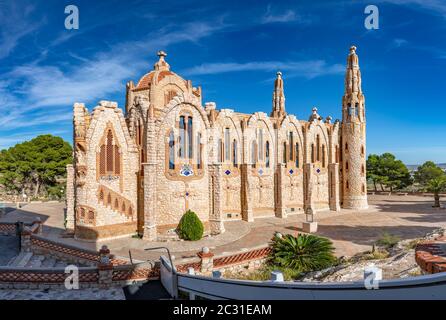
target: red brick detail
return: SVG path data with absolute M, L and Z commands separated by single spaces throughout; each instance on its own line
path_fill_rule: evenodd
M 10 270 L 0 270 L 0 282 L 27 283 L 63 283 L 70 274 L 63 271 L 58 271 L 54 272 L 45 270 L 46 271 L 34 271 L 24 270 L 12 269 Z M 79 282 L 97 282 L 99 277 L 97 270 L 85 271 L 80 270 L 79 275 Z
M 39 237 L 31 236 L 31 243 L 33 246 L 37 246 L 50 251 L 55 251 L 63 253 L 69 255 L 92 261 L 99 262 L 99 254 L 93 252 L 66 246 L 49 240 L 45 239 Z
M 0 223 L 0 233 L 15 234 L 16 231 L 16 227 L 15 223 Z
M 227 266 L 244 263 L 255 260 L 266 258 L 271 252 L 271 248 L 268 247 L 254 250 L 233 255 L 219 258 L 215 258 L 213 262 L 215 268 L 220 267 Z
M 446 272 L 446 252 L 441 248 L 446 246 L 446 237 L 442 237 L 434 240 L 429 240 L 422 243 L 418 244 L 415 250 L 415 259 L 417 263 L 421 269 L 428 273 Z
M 214 254 L 210 252 L 207 253 L 199 252 L 196 254 L 201 258 L 210 258 L 214 257 Z
M 112 277 L 113 281 L 139 280 L 142 280 L 154 278 L 159 278 L 160 274 L 160 272 L 159 268 L 136 268 L 130 267 L 127 269 L 117 269 L 113 270 L 113 275 Z
M 187 272 L 190 267 L 192 267 L 194 270 L 199 271 L 201 267 L 201 262 L 192 262 L 194 263 L 189 263 L 178 265 L 176 266 L 177 272 L 183 273 Z

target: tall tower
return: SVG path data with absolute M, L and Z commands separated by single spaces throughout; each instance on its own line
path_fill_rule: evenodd
M 285 117 L 286 114 L 285 109 L 285 103 L 284 88 L 283 83 L 282 74 L 279 70 L 279 72 L 277 72 L 277 77 L 275 81 L 275 85 L 273 93 L 272 104 L 272 108 L 271 117 L 277 118 L 281 118 Z
M 366 133 L 365 104 L 365 99 L 361 87 L 361 75 L 355 46 L 351 46 L 347 61 L 347 66 L 345 78 L 345 91 L 342 104 L 343 108 L 342 126 L 341 149 L 343 154 L 342 161 L 342 184 L 343 188 L 342 193 L 342 205 L 344 208 L 357 209 L 364 209 L 368 208 L 367 197 L 366 164 L 366 155 L 365 151 Z

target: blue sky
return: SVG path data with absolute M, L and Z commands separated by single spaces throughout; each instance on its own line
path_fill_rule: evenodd
M 367 109 L 367 153 L 391 152 L 408 164 L 416 164 L 428 160 L 446 162 L 445 122 L 446 114 L 446 0 L 316 1 L 124 1 L 0 0 L 0 148 L 5 148 L 40 134 L 52 133 L 72 142 L 72 106 L 74 102 L 84 102 L 90 110 L 101 100 L 113 100 L 123 106 L 125 99 L 125 83 L 129 80 L 137 81 L 146 72 L 152 69 L 158 49 L 168 51 L 167 60 L 173 70 L 203 88 L 204 101 L 215 101 L 218 108 L 232 108 L 243 112 L 270 111 L 273 80 L 277 69 L 283 71 L 287 111 L 307 120 L 313 106 L 317 106 L 321 115 L 340 119 L 346 57 L 351 44 L 356 44 L 359 57 Z M 380 27 L 377 31 L 364 28 L 364 9 L 369 3 L 379 7 Z M 66 30 L 64 8 L 70 4 L 78 5 L 80 13 L 80 30 Z

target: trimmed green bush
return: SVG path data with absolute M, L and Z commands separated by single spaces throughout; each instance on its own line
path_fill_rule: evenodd
M 298 272 L 305 272 L 316 271 L 324 269 L 334 265 L 337 260 L 333 253 L 334 253 L 334 247 L 332 243 L 329 239 L 309 234 L 300 234 L 296 237 L 292 235 L 288 234 L 281 237 L 274 236 L 271 245 L 272 251 L 270 255 L 270 263 L 280 267 L 293 269 Z
M 196 213 L 190 210 L 188 210 L 181 219 L 177 228 L 177 231 L 181 239 L 187 240 L 196 241 L 201 239 L 203 235 L 204 229 L 203 223 L 200 220 Z

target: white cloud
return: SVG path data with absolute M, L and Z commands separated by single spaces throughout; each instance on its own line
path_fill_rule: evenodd
M 298 20 L 298 17 L 294 10 L 288 10 L 280 14 L 275 14 L 271 13 L 270 8 L 268 8 L 267 13 L 263 16 L 262 21 L 264 23 L 284 23 Z
M 271 61 L 257 62 L 235 63 L 207 63 L 187 69 L 181 72 L 187 75 L 201 75 L 218 74 L 231 72 L 254 71 L 274 72 L 280 70 L 290 73 L 286 77 L 295 76 L 299 76 L 307 78 L 312 78 L 329 74 L 339 74 L 345 72 L 345 66 L 338 64 L 329 65 L 323 60 L 307 60 L 305 61 L 295 61 L 289 62 Z
M 392 3 L 398 5 L 415 5 L 423 9 L 429 10 L 437 14 L 438 14 L 442 15 L 446 17 L 446 2 L 443 0 L 380 0 L 383 2 Z
M 150 69 L 146 59 L 160 49 L 164 49 L 170 45 L 182 42 L 197 42 L 201 39 L 225 27 L 222 23 L 208 23 L 200 22 L 176 26 L 174 30 L 170 29 L 148 35 L 145 40 L 126 42 L 113 45 L 109 51 L 103 51 L 88 59 L 82 58 L 79 63 L 66 69 L 53 65 L 41 65 L 39 61 L 14 68 L 9 72 L 0 76 L 0 110 L 3 114 L 0 124 L 3 130 L 13 128 L 53 123 L 69 119 L 71 115 L 71 108 L 74 102 L 89 102 L 107 99 L 108 95 L 122 90 L 125 81 Z M 41 116 L 31 119 L 29 112 L 48 112 L 48 108 L 52 109 L 47 116 Z
M 34 6 L 22 6 L 14 1 L 6 1 L 4 2 L 0 2 L 0 21 L 1 25 L 0 32 L 0 59 L 6 58 L 14 51 L 20 40 L 35 31 L 39 27 L 41 23 L 34 23 L 29 21 L 28 17 L 34 10 Z

